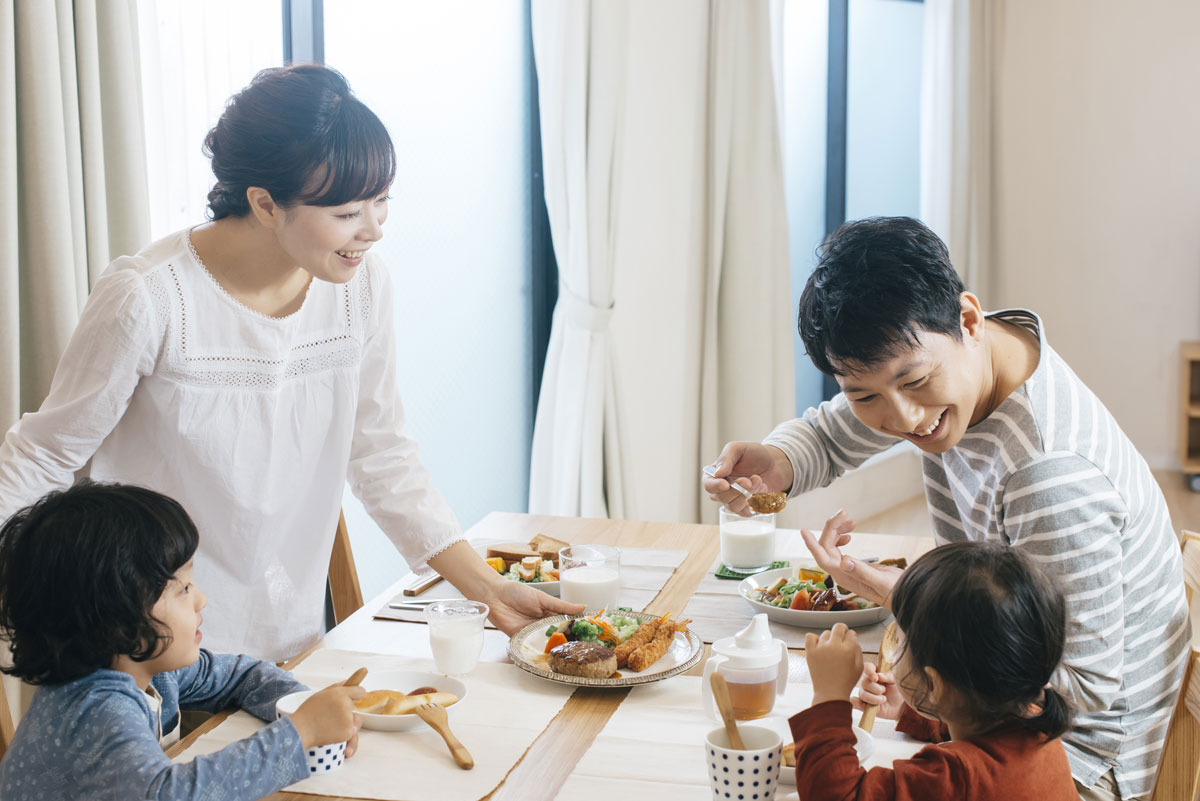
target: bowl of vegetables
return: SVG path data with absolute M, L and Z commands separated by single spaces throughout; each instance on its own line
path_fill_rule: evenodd
M 832 577 L 817 568 L 803 566 L 781 568 L 762 572 L 744 579 L 739 585 L 739 592 L 754 608 L 756 612 L 765 612 L 769 619 L 788 625 L 813 628 L 827 628 L 839 622 L 851 627 L 870 625 L 886 618 L 889 613 L 887 609 L 853 594 L 841 592 Z

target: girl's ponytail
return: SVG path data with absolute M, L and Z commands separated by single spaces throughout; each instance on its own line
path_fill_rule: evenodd
M 1026 727 L 1030 730 L 1045 735 L 1049 740 L 1060 736 L 1070 727 L 1071 711 L 1066 699 L 1049 686 L 1043 689 L 1043 698 L 1040 704 L 1030 704 L 1029 711 L 1033 713 L 1024 718 Z

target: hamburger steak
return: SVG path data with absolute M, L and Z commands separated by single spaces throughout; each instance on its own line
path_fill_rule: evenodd
M 612 650 L 596 642 L 572 641 L 554 647 L 549 653 L 549 665 L 552 671 L 562 674 L 590 678 L 607 678 L 617 671 L 617 658 Z

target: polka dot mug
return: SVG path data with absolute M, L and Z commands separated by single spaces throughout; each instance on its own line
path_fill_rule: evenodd
M 740 725 L 738 729 L 747 750 L 736 750 L 731 747 L 725 727 L 712 730 L 705 738 L 705 759 L 713 801 L 771 801 L 778 785 L 781 760 L 782 739 L 779 733 L 761 726 Z

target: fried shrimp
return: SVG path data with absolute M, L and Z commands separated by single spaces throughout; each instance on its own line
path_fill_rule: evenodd
M 660 620 L 653 620 L 644 623 L 624 642 L 615 649 L 618 667 L 625 667 L 631 654 L 639 648 L 650 642 L 654 637 L 660 625 Z
M 630 669 L 639 672 L 649 667 L 665 654 L 670 647 L 675 633 L 682 631 L 686 631 L 686 627 L 690 620 L 675 622 L 661 622 L 651 641 L 632 652 L 628 657 L 627 664 Z

